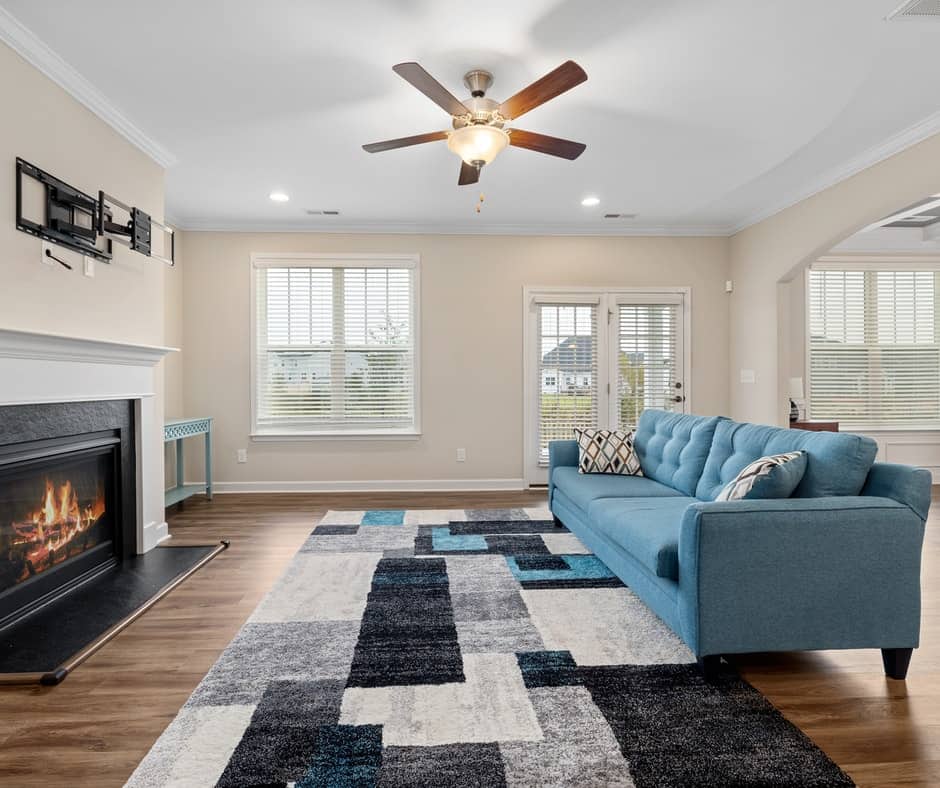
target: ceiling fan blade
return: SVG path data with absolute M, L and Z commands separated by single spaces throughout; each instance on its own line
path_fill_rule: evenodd
M 462 162 L 458 181 L 458 185 L 469 185 L 479 182 L 480 169 L 472 165 Z
M 570 160 L 577 159 L 586 148 L 585 144 L 519 129 L 509 129 L 510 146 L 518 147 Z
M 396 73 L 415 87 L 451 115 L 456 116 L 466 115 L 468 111 L 465 105 L 461 102 L 416 62 L 407 62 L 394 65 L 393 69 Z
M 388 140 L 367 144 L 362 146 L 365 151 L 373 153 L 420 144 L 447 139 L 448 132 L 444 131 L 440 131 L 396 139 Z
M 569 60 L 502 103 L 499 108 L 500 115 L 508 119 L 514 119 L 587 80 L 587 73 L 574 61 Z

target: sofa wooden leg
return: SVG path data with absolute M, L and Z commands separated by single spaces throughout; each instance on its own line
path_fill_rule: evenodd
M 716 680 L 720 673 L 721 655 L 709 655 L 698 658 L 698 665 L 706 682 L 712 682 Z
M 553 514 L 553 522 L 555 526 L 560 528 L 564 528 L 566 527 L 563 523 L 557 516 Z
M 887 648 L 882 650 L 883 663 L 886 676 L 891 679 L 902 680 L 906 678 L 912 655 L 913 648 Z

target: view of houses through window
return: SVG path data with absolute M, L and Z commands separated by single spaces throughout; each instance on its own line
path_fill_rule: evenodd
M 411 267 L 326 265 L 312 267 L 308 264 L 258 266 L 256 276 L 256 347 L 254 397 L 255 432 L 302 433 L 413 431 L 416 423 L 414 285 L 415 270 Z
M 634 426 L 645 408 L 684 409 L 682 337 L 683 303 L 681 294 L 658 295 L 654 294 L 603 293 L 599 294 L 572 294 L 570 303 L 565 303 L 565 294 L 553 294 L 540 303 L 538 294 L 534 298 L 534 328 L 538 338 L 530 344 L 538 348 L 537 370 L 538 386 L 535 433 L 537 464 L 544 467 L 548 461 L 548 443 L 553 440 L 573 438 L 575 427 L 605 427 L 624 429 Z

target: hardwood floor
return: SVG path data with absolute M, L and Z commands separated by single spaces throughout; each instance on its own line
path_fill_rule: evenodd
M 449 508 L 536 505 L 544 500 L 543 492 L 512 493 L 219 495 L 211 504 L 200 498 L 191 499 L 170 518 L 170 529 L 176 543 L 206 543 L 228 538 L 232 545 L 81 666 L 59 687 L 0 687 L 0 786 L 121 786 L 269 588 L 320 517 L 330 508 Z M 916 650 L 907 682 L 885 680 L 878 651 L 824 652 L 807 654 L 753 655 L 735 661 L 741 673 L 863 786 L 940 786 L 940 548 L 940 499 L 935 501 L 924 549 L 922 646 Z

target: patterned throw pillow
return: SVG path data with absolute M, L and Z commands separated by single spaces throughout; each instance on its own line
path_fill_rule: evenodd
M 786 453 L 759 458 L 742 469 L 718 494 L 715 501 L 729 501 L 747 499 L 765 499 L 790 497 L 802 479 L 807 465 L 807 454 L 801 451 Z
M 633 443 L 635 431 L 624 432 L 599 429 L 579 429 L 575 428 L 579 451 L 579 473 L 601 473 L 642 476 L 640 464 Z

